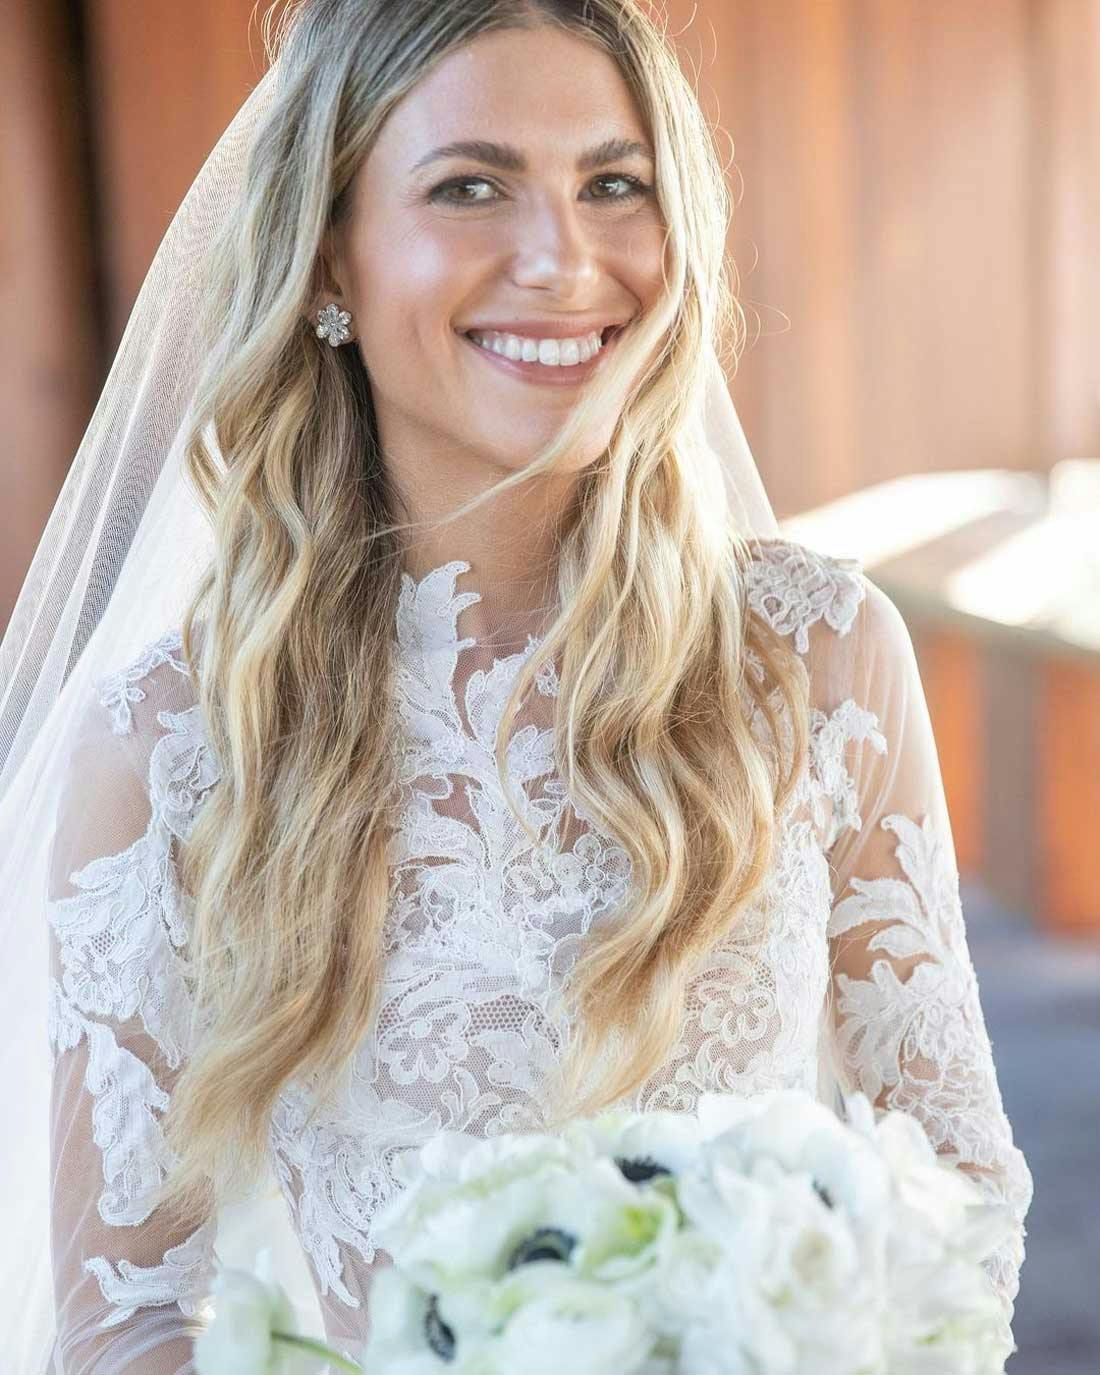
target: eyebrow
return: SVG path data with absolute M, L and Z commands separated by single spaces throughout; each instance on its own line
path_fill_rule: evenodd
M 466 140 L 449 143 L 436 148 L 417 161 L 411 170 L 415 172 L 431 163 L 448 158 L 465 157 L 506 171 L 523 172 L 527 170 L 527 160 L 521 151 L 513 146 L 484 140 Z M 634 139 L 612 137 L 580 154 L 576 163 L 577 171 L 588 171 L 618 160 L 634 156 L 641 156 L 653 159 L 653 152 L 649 145 Z

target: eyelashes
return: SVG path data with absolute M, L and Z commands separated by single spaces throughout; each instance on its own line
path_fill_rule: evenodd
M 456 205 L 479 205 L 489 203 L 493 198 L 453 198 L 445 193 L 455 188 L 480 184 L 495 187 L 497 183 L 481 175 L 452 178 L 434 187 L 429 194 L 429 200 Z M 653 187 L 631 174 L 602 174 L 592 182 L 619 182 L 626 185 L 627 191 L 616 195 L 593 197 L 597 201 L 604 201 L 611 204 L 629 202 L 648 196 L 652 193 Z

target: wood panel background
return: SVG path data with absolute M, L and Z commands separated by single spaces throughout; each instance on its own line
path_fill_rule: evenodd
M 157 246 L 197 171 L 265 67 L 261 33 L 252 18 L 256 0 L 141 0 L 96 0 L 87 10 L 87 63 L 91 78 L 91 118 L 97 132 L 99 200 L 109 337 L 115 347 Z
M 3 93 L 0 122 L 0 328 L 6 343 L 4 367 L 0 368 L 0 632 L 5 626 L 25 572 L 94 405 L 102 367 L 90 211 L 91 176 L 82 135 L 80 60 L 75 36 L 61 9 L 45 0 L 36 9 L 20 0 L 0 0 L 0 89 Z
M 744 184 L 729 243 L 742 275 L 744 304 L 759 315 L 760 341 L 747 352 L 731 389 L 781 518 L 875 482 L 912 472 L 991 466 L 1047 470 L 1056 460 L 1100 452 L 1100 256 L 1093 250 L 1100 231 L 1100 4 L 1084 0 L 790 0 L 780 5 L 741 0 L 698 6 L 679 0 L 668 8 L 682 46 L 703 69 L 704 104 L 734 140 L 733 176 Z

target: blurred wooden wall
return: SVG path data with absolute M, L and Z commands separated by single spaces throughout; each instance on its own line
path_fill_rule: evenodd
M 83 136 L 79 53 L 62 7 L 44 0 L 31 7 L 23 0 L 0 0 L 0 89 L 3 93 L 0 121 L 0 321 L 6 343 L 4 367 L 0 368 L 0 631 L 5 626 L 27 566 L 91 411 L 101 368 L 96 323 L 94 258 L 89 210 L 90 182 Z
M 0 370 L 0 630 L 6 625 L 34 549 L 89 419 L 150 261 L 187 188 L 226 124 L 264 69 L 260 31 L 249 23 L 256 0 L 17 0 L 0 0 L 0 90 L 4 91 L 0 147 L 0 191 L 6 212 L 0 225 L 0 316 L 9 344 L 6 367 Z
M 711 0 L 672 0 L 671 26 L 703 72 L 704 104 L 734 140 L 732 179 L 745 187 L 729 243 L 742 277 L 742 299 L 763 337 L 745 356 L 732 391 L 780 517 L 813 507 L 868 484 L 910 472 L 988 466 L 1048 469 L 1058 459 L 1100 452 L 1100 0 Z
M 730 240 L 750 321 L 762 335 L 744 357 L 732 391 L 781 518 L 898 473 L 970 466 L 1048 467 L 1059 458 L 1100 451 L 1100 253 L 1100 0 L 667 0 L 668 23 L 688 66 L 697 69 L 706 112 L 734 143 L 730 176 L 740 196 Z M 199 165 L 264 66 L 254 0 L 0 0 L 5 38 L 0 54 L 5 96 L 0 172 L 5 204 L 0 305 L 11 349 L 0 392 L 0 626 L 8 611 L 156 246 Z
M 250 22 L 257 0 L 122 0 L 95 0 L 88 8 L 88 63 L 92 78 L 93 117 L 98 133 L 100 207 L 103 224 L 113 226 L 103 243 L 109 338 L 118 341 L 153 254 L 197 171 L 265 67 L 259 24 Z

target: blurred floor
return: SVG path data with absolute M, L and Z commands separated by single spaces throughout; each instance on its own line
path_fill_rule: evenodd
M 962 885 L 967 931 L 1006 1112 L 1034 1177 L 1035 1195 L 1026 1222 L 1026 1251 L 1013 1328 L 1019 1351 L 1007 1363 L 1006 1375 L 1096 1375 L 1100 1368 L 1100 1004 L 1100 942 L 1056 942 L 1036 931 L 1029 918 L 1001 909 L 983 886 L 973 881 Z

